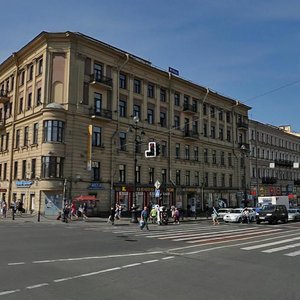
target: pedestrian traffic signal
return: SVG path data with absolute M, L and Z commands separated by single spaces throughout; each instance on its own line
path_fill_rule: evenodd
M 159 156 L 160 154 L 160 144 L 158 143 L 156 143 L 156 156 Z
M 149 142 L 148 145 L 148 150 L 145 151 L 145 157 L 156 157 L 156 142 Z

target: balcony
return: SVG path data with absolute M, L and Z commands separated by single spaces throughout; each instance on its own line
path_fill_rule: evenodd
M 273 162 L 275 162 L 275 166 L 278 167 L 285 167 L 292 168 L 293 166 L 293 161 L 287 160 L 282 160 L 278 159 Z
M 90 111 L 90 116 L 94 118 L 99 117 L 104 119 L 108 119 L 111 120 L 112 118 L 112 111 L 110 110 L 103 109 L 99 109 L 91 108 Z
M 249 126 L 248 123 L 247 123 L 243 121 L 238 121 L 237 124 L 238 129 L 248 130 Z
M 199 137 L 199 133 L 195 131 L 189 130 L 185 130 L 184 133 L 184 138 L 187 139 L 197 140 Z
M 0 89 L 0 103 L 5 103 L 9 101 L 8 92 L 2 89 L 1 91 Z
M 112 78 L 111 78 L 104 76 L 96 76 L 95 74 L 91 74 L 90 77 L 90 84 L 94 85 L 98 85 L 111 88 L 112 86 Z
M 262 177 L 262 184 L 276 184 L 277 182 L 277 178 L 275 177 Z
M 197 112 L 197 107 L 195 105 L 191 105 L 186 103 L 183 105 L 183 112 L 189 113 L 193 113 L 193 114 Z

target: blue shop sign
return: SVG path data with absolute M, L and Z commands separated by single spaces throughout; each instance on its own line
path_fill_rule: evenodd
M 29 187 L 34 183 L 31 181 L 16 181 L 16 186 L 17 188 L 22 187 Z
M 100 183 L 98 183 L 94 182 L 96 183 L 91 183 L 89 187 L 88 188 L 88 189 L 93 190 L 97 190 L 104 189 L 103 185 Z

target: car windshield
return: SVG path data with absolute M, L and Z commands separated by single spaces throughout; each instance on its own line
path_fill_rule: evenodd
M 263 206 L 262 209 L 263 210 L 267 211 L 271 211 L 275 210 L 275 206 L 273 205 L 265 205 L 267 206 Z
M 242 211 L 242 209 L 234 209 L 230 212 L 235 213 L 241 213 Z
M 296 213 L 298 211 L 295 209 L 289 209 L 288 212 L 291 213 Z

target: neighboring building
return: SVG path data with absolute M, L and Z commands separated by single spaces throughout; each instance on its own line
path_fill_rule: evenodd
M 250 152 L 251 150 L 250 161 L 251 194 L 255 197 L 258 196 L 285 195 L 289 195 L 291 202 L 295 204 L 300 203 L 300 171 L 299 167 L 300 157 L 300 135 L 292 132 L 290 126 L 281 126 L 277 127 L 251 120 L 249 128 Z
M 187 209 L 196 203 L 199 210 L 206 204 L 210 205 L 221 199 L 231 205 L 239 205 L 247 181 L 246 163 L 241 164 L 246 156 L 241 151 L 249 150 L 248 133 L 248 106 L 155 67 L 148 61 L 82 34 L 69 32 L 61 33 L 43 32 L 0 65 L 0 195 L 11 203 L 14 199 L 22 201 L 26 210 L 56 213 L 63 203 L 81 195 L 93 195 L 99 200 L 98 207 L 103 212 L 108 211 L 112 203 L 119 202 L 128 211 L 134 202 L 141 207 L 146 204 L 159 202 L 167 206 L 174 205 Z M 150 140 L 160 143 L 160 157 L 146 159 L 144 153 Z M 155 191 L 154 184 L 156 180 L 160 182 L 160 198 Z

